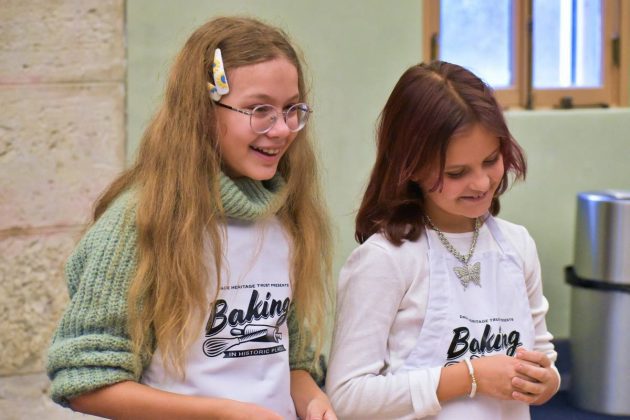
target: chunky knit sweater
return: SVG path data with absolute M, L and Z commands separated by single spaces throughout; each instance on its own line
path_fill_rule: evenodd
M 70 302 L 58 326 L 49 349 L 47 371 L 52 382 L 51 398 L 58 403 L 67 407 L 70 398 L 104 386 L 127 380 L 138 381 L 150 358 L 145 355 L 133 354 L 127 327 L 127 292 L 136 270 L 137 248 L 137 233 L 135 219 L 135 195 L 131 192 L 126 192 L 116 199 L 81 240 L 66 264 L 66 277 L 70 298 Z M 222 174 L 220 184 L 222 203 L 227 217 L 245 220 L 254 220 L 276 212 L 284 201 L 284 182 L 279 175 L 264 183 L 247 179 L 233 180 Z M 289 319 L 290 339 L 290 369 L 309 369 L 313 361 L 311 352 L 299 360 L 294 351 L 299 341 L 295 320 L 291 315 Z M 319 372 L 310 372 L 318 377 Z

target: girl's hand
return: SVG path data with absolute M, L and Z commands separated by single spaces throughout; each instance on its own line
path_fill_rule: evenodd
M 497 399 L 508 400 L 514 399 L 515 388 L 513 384 L 514 379 L 530 380 L 526 374 L 522 374 L 517 371 L 517 366 L 529 363 L 525 360 L 521 360 L 505 355 L 496 355 L 478 358 L 471 360 L 474 368 L 476 380 L 478 385 L 477 389 L 477 393 L 486 395 Z
M 311 376 L 306 370 L 291 370 L 291 393 L 299 419 L 300 418 L 306 420 L 338 420 L 332 408 L 330 401 L 326 395 L 317 385 Z
M 273 411 L 255 404 L 234 401 L 236 406 L 229 410 L 232 411 L 223 418 L 228 418 L 231 420 L 249 420 L 253 419 L 276 420 L 282 420 L 282 417 Z
M 314 398 L 308 403 L 307 408 L 307 414 L 305 420 L 338 420 L 327 397 L 323 395 Z
M 514 391 L 512 394 L 513 399 L 529 404 L 538 405 L 545 403 L 557 392 L 559 381 L 557 374 L 551 366 L 551 362 L 547 356 L 541 352 L 518 349 L 515 359 L 517 362 L 515 369 L 519 376 L 512 378 L 512 384 Z

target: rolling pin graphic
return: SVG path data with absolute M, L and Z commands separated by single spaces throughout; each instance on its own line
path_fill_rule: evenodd
M 273 326 L 258 324 L 250 324 L 241 329 L 237 328 L 231 328 L 231 334 L 235 336 L 244 336 L 261 331 L 261 330 L 265 331 L 263 338 L 255 341 L 275 342 L 279 342 L 282 338 L 282 334 L 279 330 L 279 326 Z
M 219 355 L 230 348 L 239 344 L 257 339 L 266 335 L 266 329 L 258 329 L 260 330 L 248 334 L 237 337 L 225 338 L 212 338 L 205 340 L 203 347 L 204 354 L 210 357 L 214 357 Z

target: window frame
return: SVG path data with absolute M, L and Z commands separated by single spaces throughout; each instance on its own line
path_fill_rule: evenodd
M 497 100 L 505 107 L 519 107 L 527 109 L 538 108 L 559 108 L 563 97 L 570 96 L 574 107 L 628 106 L 628 84 L 630 63 L 630 1 L 614 0 L 602 0 L 603 8 L 602 61 L 602 86 L 598 88 L 563 88 L 547 89 L 533 88 L 531 71 L 532 53 L 531 42 L 532 36 L 531 29 L 533 0 L 511 0 L 514 2 L 513 15 L 512 36 L 514 83 L 511 87 L 495 89 Z M 440 21 L 440 0 L 423 0 L 423 60 L 428 61 L 439 56 L 438 38 Z M 618 60 L 617 64 L 613 63 L 613 54 L 617 54 Z M 618 39 L 616 48 L 613 41 L 614 37 Z

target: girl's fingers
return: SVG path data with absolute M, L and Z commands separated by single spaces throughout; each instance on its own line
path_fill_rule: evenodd
M 536 402 L 545 389 L 544 385 L 536 382 L 527 381 L 516 377 L 512 379 L 512 386 L 514 387 L 514 391 L 512 394 L 513 398 L 528 404 L 532 404 Z
M 332 412 L 331 411 L 327 411 L 324 415 L 323 420 L 337 420 L 337 419 L 336 415 Z
M 512 398 L 515 400 L 523 402 L 527 404 L 533 404 L 536 400 L 535 396 L 534 396 L 516 391 L 515 391 L 513 392 L 512 393 Z
M 536 383 L 516 377 L 514 377 L 511 382 L 514 389 L 520 392 L 531 394 L 535 394 L 537 390 Z
M 535 351 L 519 350 L 515 356 L 520 360 L 527 361 L 539 365 L 540 367 L 547 368 L 551 366 L 551 362 L 549 358 L 543 353 Z
M 525 376 L 539 382 L 547 382 L 549 379 L 549 373 L 548 369 L 534 366 L 525 364 L 519 364 L 515 367 L 515 371 L 519 374 L 519 377 Z

